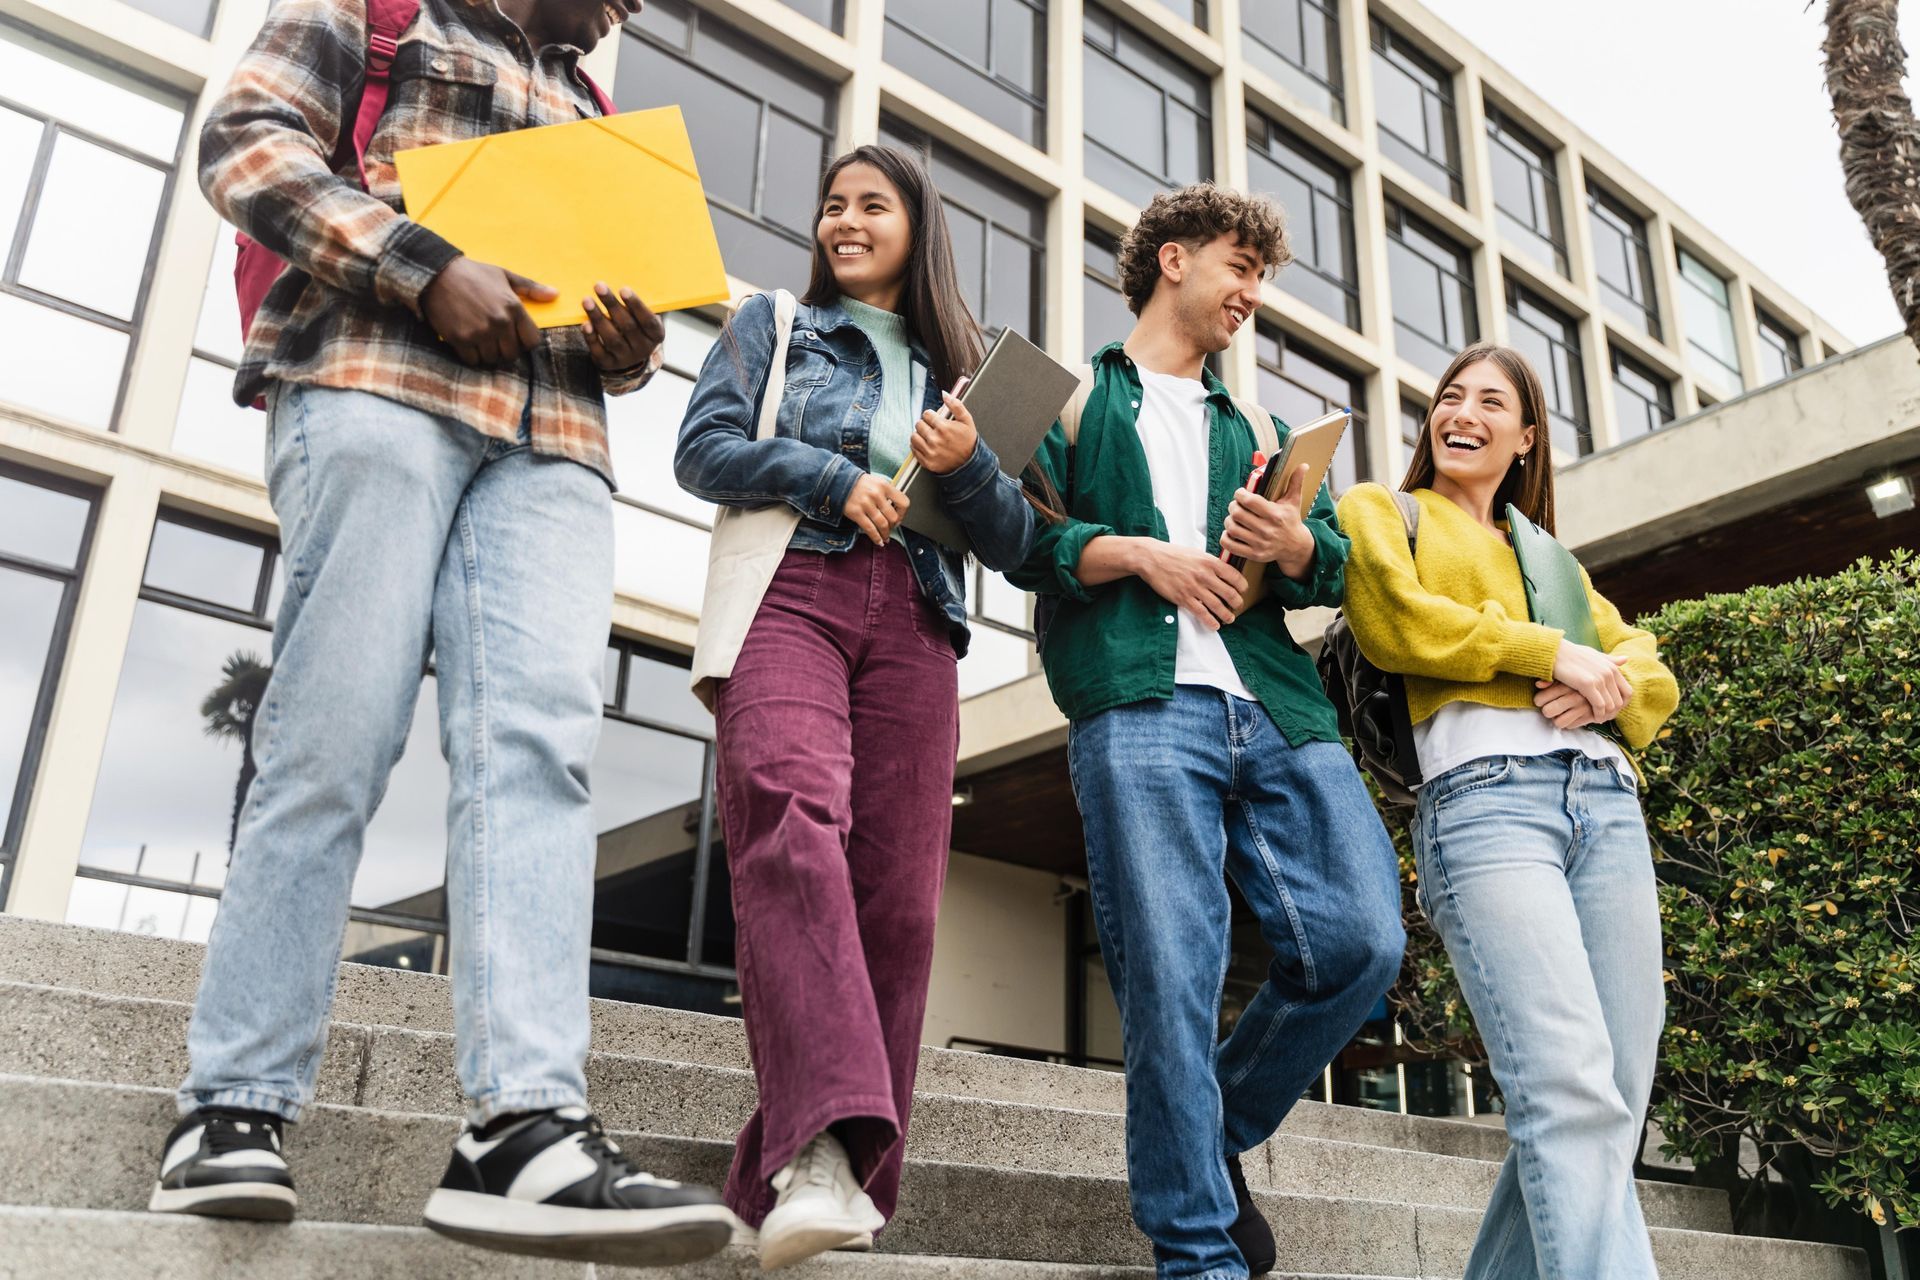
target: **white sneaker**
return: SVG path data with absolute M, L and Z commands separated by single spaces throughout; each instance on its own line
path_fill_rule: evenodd
M 831 1133 L 823 1132 L 804 1145 L 794 1159 L 771 1180 L 778 1199 L 757 1233 L 762 1270 L 775 1270 L 818 1254 L 856 1244 L 863 1236 L 871 1248 L 871 1230 L 879 1217 L 854 1176 L 844 1146 Z

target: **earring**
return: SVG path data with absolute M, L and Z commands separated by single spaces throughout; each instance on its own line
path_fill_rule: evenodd
M 1521 453 L 1518 457 L 1518 465 L 1524 467 L 1526 464 L 1526 459 L 1527 455 L 1525 453 Z

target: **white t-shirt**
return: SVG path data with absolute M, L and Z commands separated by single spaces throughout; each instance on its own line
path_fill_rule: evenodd
M 1536 709 L 1493 707 L 1458 700 L 1442 706 L 1431 718 L 1413 727 L 1414 742 L 1423 780 L 1430 781 L 1463 764 L 1491 756 L 1542 756 L 1569 749 L 1599 761 L 1617 760 L 1623 768 L 1632 768 L 1619 746 L 1589 729 L 1568 730 L 1557 727 Z
M 1209 423 L 1205 402 L 1207 392 L 1202 381 L 1138 369 L 1143 395 L 1136 429 L 1147 458 L 1155 503 L 1165 520 L 1170 544 L 1202 550 L 1207 546 Z M 1250 701 L 1252 696 L 1236 672 L 1221 635 L 1201 624 L 1187 609 L 1168 605 L 1164 623 L 1178 626 L 1175 683 L 1211 687 Z

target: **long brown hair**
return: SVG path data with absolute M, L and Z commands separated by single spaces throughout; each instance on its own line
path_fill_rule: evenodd
M 1555 533 L 1553 476 L 1550 431 L 1543 385 L 1530 361 L 1515 349 L 1482 341 L 1466 348 L 1455 356 L 1438 382 L 1423 419 L 1409 468 L 1399 488 L 1405 492 L 1432 487 L 1437 474 L 1432 442 L 1431 419 L 1440 395 L 1468 366 L 1491 360 L 1516 389 L 1522 423 L 1535 429 L 1535 442 L 1529 453 L 1515 459 L 1494 495 L 1493 516 L 1501 519 L 1508 504 L 1514 505 L 1527 519 L 1550 534 Z M 1522 457 L 1530 457 L 1532 462 L 1523 464 Z
M 952 388 L 961 376 L 976 372 L 986 352 L 981 330 L 960 288 L 949 229 L 940 195 L 918 156 L 884 145 L 866 144 L 835 158 L 822 175 L 816 198 L 809 285 L 801 300 L 811 306 L 832 305 L 842 296 L 817 230 L 820 216 L 836 177 L 851 164 L 868 164 L 884 175 L 899 192 L 908 223 L 910 241 L 902 296 L 902 313 L 907 329 L 927 349 L 931 373 L 942 388 Z M 1041 516 L 1056 522 L 1064 519 L 1059 496 L 1037 467 L 1030 465 L 1022 475 L 1023 493 Z

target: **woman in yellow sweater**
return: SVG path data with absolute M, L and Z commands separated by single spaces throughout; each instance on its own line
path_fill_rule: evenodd
M 1549 533 L 1553 530 L 1553 487 L 1544 397 L 1536 371 L 1513 350 L 1482 343 L 1460 353 L 1442 378 L 1402 489 L 1413 494 L 1421 510 L 1415 553 L 1393 495 L 1379 484 L 1356 486 L 1339 501 L 1339 524 L 1352 540 L 1345 611 L 1359 648 L 1375 666 L 1404 675 L 1422 777 L 1413 824 L 1420 904 L 1448 948 L 1505 1097 L 1510 1146 L 1469 1263 L 1467 1280 L 1641 1280 L 1657 1275 L 1632 1178 L 1664 1015 L 1660 928 L 1651 855 L 1632 761 L 1594 726 L 1611 723 L 1635 750 L 1649 742 L 1677 703 L 1676 681 L 1658 659 L 1654 636 L 1630 625 L 1587 583 L 1603 653 L 1532 621 L 1503 516 L 1509 502 Z

